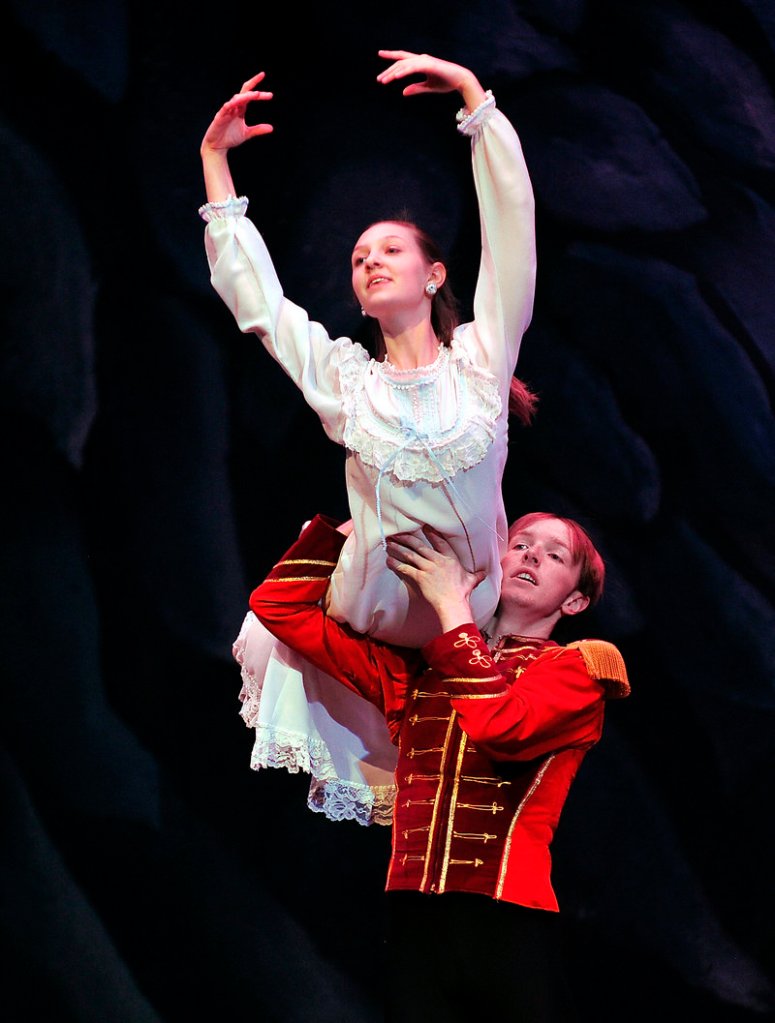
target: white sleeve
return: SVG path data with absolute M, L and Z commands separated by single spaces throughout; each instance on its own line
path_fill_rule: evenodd
M 536 276 L 536 256 L 533 190 L 517 133 L 503 113 L 494 108 L 485 111 L 481 120 L 466 130 L 471 136 L 474 179 L 479 206 L 482 251 L 474 302 L 474 321 L 466 333 L 468 344 L 475 343 L 478 357 L 501 381 L 506 399 L 510 380 L 514 372 L 522 338 L 532 318 Z
M 331 339 L 321 324 L 310 320 L 306 312 L 285 297 L 267 248 L 255 225 L 238 209 L 230 215 L 215 216 L 208 221 L 205 231 L 205 247 L 213 286 L 233 315 L 242 332 L 256 334 L 269 353 L 301 390 L 306 401 L 318 414 L 329 437 L 341 444 L 343 426 L 342 401 L 339 370 L 343 360 L 363 351 L 348 338 Z

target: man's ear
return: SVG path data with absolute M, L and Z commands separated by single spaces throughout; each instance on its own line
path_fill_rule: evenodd
M 576 589 L 561 603 L 560 611 L 562 616 L 573 616 L 583 611 L 589 606 L 590 598 Z

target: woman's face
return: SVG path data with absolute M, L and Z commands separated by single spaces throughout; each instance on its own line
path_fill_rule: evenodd
M 405 309 L 414 309 L 429 301 L 424 289 L 430 279 L 440 284 L 443 279 L 435 268 L 442 265 L 429 263 L 420 249 L 415 233 L 411 227 L 393 222 L 380 222 L 369 227 L 358 239 L 352 254 L 352 285 L 357 299 L 367 314 L 378 319 Z

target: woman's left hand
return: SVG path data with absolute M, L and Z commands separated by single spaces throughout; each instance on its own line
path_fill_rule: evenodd
M 464 66 L 440 59 L 425 53 L 421 54 L 400 50 L 378 50 L 379 56 L 392 61 L 391 65 L 382 71 L 377 77 L 377 81 L 384 84 L 415 74 L 421 74 L 425 76 L 423 80 L 411 83 L 403 89 L 403 95 L 408 96 L 424 93 L 447 93 L 453 91 L 460 92 L 469 110 L 473 109 L 485 99 L 485 93 L 473 72 Z

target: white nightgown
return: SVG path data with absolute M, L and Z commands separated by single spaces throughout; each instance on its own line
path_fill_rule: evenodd
M 334 338 L 284 295 L 264 241 L 248 217 L 245 197 L 202 206 L 206 250 L 213 286 L 231 310 L 242 332 L 254 332 L 316 410 L 329 437 L 347 448 L 346 481 L 353 526 L 332 577 L 327 612 L 363 633 L 406 646 L 422 646 L 439 631 L 436 617 L 385 564 L 384 538 L 392 533 L 418 530 L 427 523 L 447 536 L 466 567 L 485 570 L 486 578 L 472 593 L 472 613 L 478 625 L 486 626 L 496 609 L 501 585 L 500 559 L 506 547 L 507 521 L 501 490 L 508 443 L 508 395 L 521 341 L 532 314 L 536 270 L 533 193 L 517 133 L 490 97 L 472 117 L 458 118 L 458 129 L 470 137 L 475 187 L 479 205 L 482 249 L 471 322 L 460 325 L 432 364 L 409 372 L 372 359 L 362 346 L 345 337 Z M 287 708 L 269 711 L 268 680 L 275 686 L 309 686 L 307 705 L 319 703 L 321 685 L 333 700 L 344 688 L 302 661 L 283 648 L 273 653 L 269 636 L 258 639 L 257 622 L 249 613 L 234 648 L 243 673 L 243 716 L 257 731 L 262 751 L 253 767 L 270 765 L 278 748 L 297 748 L 296 766 L 285 763 L 289 770 L 308 770 L 315 777 L 310 750 L 333 750 L 314 722 Z M 356 768 L 349 779 L 327 769 L 330 778 L 357 786 L 363 781 Z M 263 650 L 250 665 L 250 646 Z

